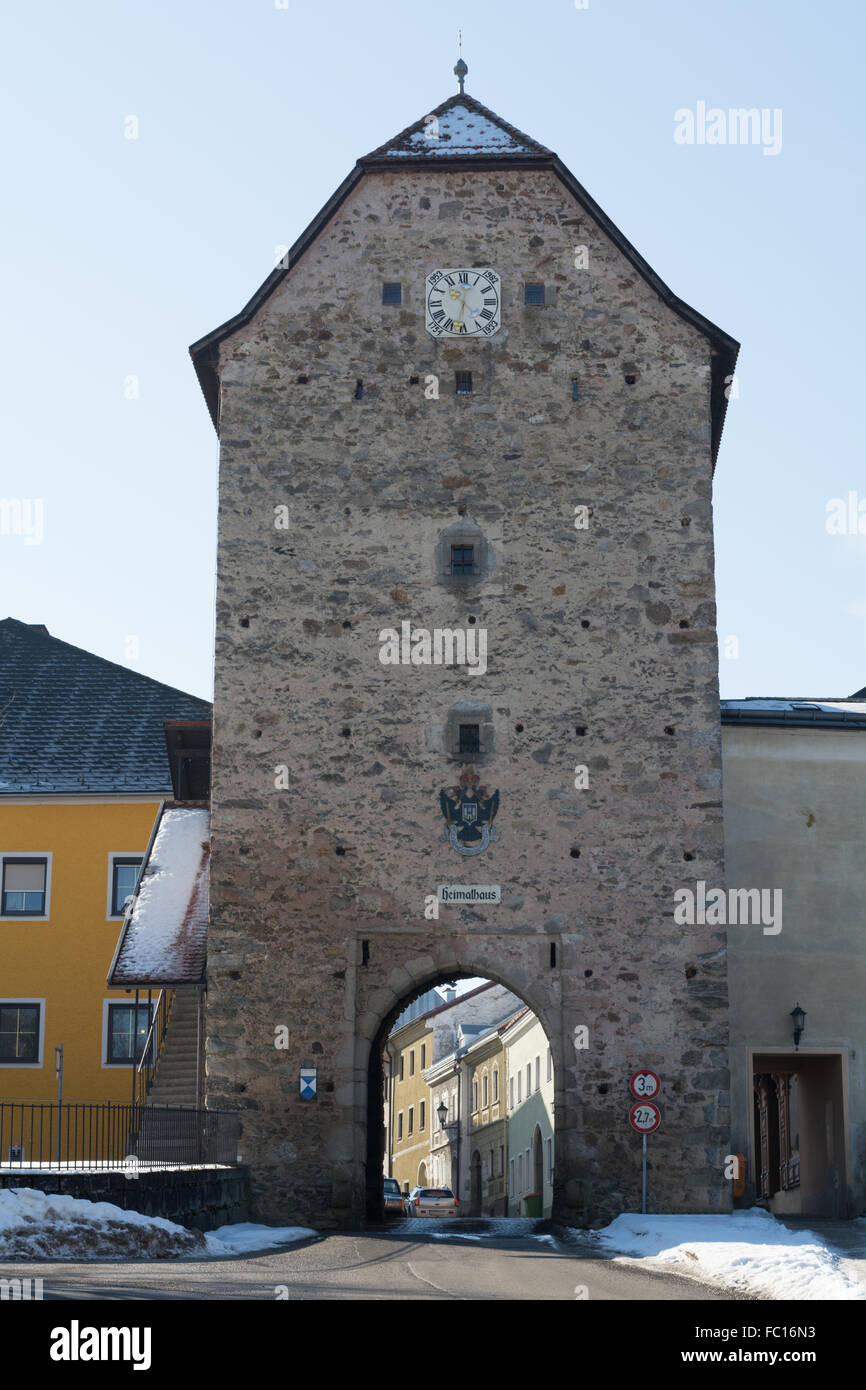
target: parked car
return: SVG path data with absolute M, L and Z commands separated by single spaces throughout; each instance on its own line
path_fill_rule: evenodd
M 409 1194 L 404 1196 L 404 1211 L 407 1216 L 418 1217 L 453 1217 L 457 1215 L 458 1201 L 449 1188 L 427 1188 L 416 1186 Z
M 384 1208 L 386 1216 L 394 1213 L 402 1215 L 404 1211 L 403 1204 L 403 1195 L 396 1179 L 384 1177 Z

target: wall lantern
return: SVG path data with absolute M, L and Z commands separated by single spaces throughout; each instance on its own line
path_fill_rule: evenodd
M 791 1011 L 790 1016 L 793 1021 L 793 1038 L 796 1051 L 799 1046 L 800 1039 L 804 1031 L 804 1024 L 806 1013 L 797 1002 L 794 1009 Z
M 446 1103 L 442 1101 L 437 1108 L 437 1114 L 440 1128 L 444 1129 L 446 1124 L 448 1111 Z

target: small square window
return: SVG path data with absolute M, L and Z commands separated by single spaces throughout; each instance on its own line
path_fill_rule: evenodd
M 131 1065 L 133 1058 L 137 1064 L 142 1060 L 151 1022 L 151 1011 L 147 1004 L 136 1006 L 123 1003 L 110 1003 L 108 1007 L 108 1026 L 106 1032 L 106 1065 Z M 148 1050 L 151 1054 L 147 1061 L 152 1061 L 153 1039 Z
M 134 893 L 142 861 L 140 857 L 128 857 L 115 856 L 112 860 L 111 916 L 123 916 L 125 900 Z
M 459 729 L 459 753 L 464 754 L 480 753 L 480 726 L 476 724 L 460 724 Z
M 22 858 L 8 857 L 3 859 L 2 898 L 2 914 L 12 916 L 45 916 L 47 858 Z
M 525 285 L 525 305 L 542 306 L 545 304 L 545 287 L 543 283 L 535 282 L 527 282 Z
M 400 305 L 402 301 L 402 287 L 400 283 L 384 283 L 382 301 L 384 305 Z
M 468 371 L 455 373 L 455 390 L 457 395 L 467 395 L 472 394 L 472 373 Z
M 470 575 L 474 573 L 474 546 L 457 546 L 451 545 L 451 574 L 456 575 Z
M 41 1005 L 12 1001 L 3 1001 L 0 1005 L 0 1062 L 8 1064 L 23 1064 L 40 1065 Z

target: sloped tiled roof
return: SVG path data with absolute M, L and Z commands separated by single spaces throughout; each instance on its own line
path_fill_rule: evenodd
M 550 157 L 551 151 L 511 125 L 473 98 L 464 93 L 449 98 L 433 111 L 363 158 L 360 162 L 421 157 L 429 159 L 472 159 L 492 156 L 535 157 Z
M 50 636 L 45 629 L 8 618 L 0 622 L 0 796 L 25 793 L 75 793 L 148 792 L 172 794 L 172 786 L 163 726 L 164 719 L 210 719 L 211 704 Z
M 206 957 L 210 844 L 210 814 L 205 808 L 163 808 L 141 872 L 132 902 L 126 914 L 116 954 L 107 979 L 112 987 L 198 983 L 203 979 Z

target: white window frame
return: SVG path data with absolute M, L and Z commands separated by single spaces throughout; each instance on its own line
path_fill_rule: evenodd
M 472 1087 L 472 1113 L 474 1114 L 478 1112 L 478 1083 L 477 1078 L 473 1078 Z
M 486 1070 L 482 1077 L 482 1109 L 488 1108 L 489 1104 L 489 1085 L 488 1074 Z
M 135 859 L 139 860 L 139 872 L 136 879 L 136 888 L 137 888 L 145 855 L 141 850 L 125 852 L 117 851 L 108 853 L 108 872 L 106 906 L 106 921 L 119 922 L 123 920 L 123 912 L 117 913 L 112 912 L 113 902 L 114 861 Z
M 552 1049 L 548 1046 L 547 1053 L 547 1070 L 546 1079 L 549 1083 L 552 1078 Z
M 517 1103 L 519 1106 L 522 1102 L 522 1069 L 518 1069 L 517 1076 Z
M 534 1089 L 536 1093 L 540 1090 L 540 1055 L 537 1055 L 535 1059 L 535 1084 Z
M 2 893 L 5 860 L 44 860 L 46 865 L 44 914 L 2 914 L 2 895 L 0 899 L 0 921 L 12 924 L 16 923 L 23 924 L 38 922 L 48 922 L 50 918 L 50 903 L 53 851 L 16 851 L 8 850 L 0 853 L 0 896 Z
M 8 995 L 0 999 L 0 1005 L 15 1004 L 40 1006 L 40 1014 L 38 1048 L 38 1061 L 28 1062 L 19 1059 L 7 1062 L 0 1061 L 0 1069 L 16 1069 L 26 1071 L 33 1071 L 42 1069 L 44 1065 L 44 1042 L 46 999 L 21 995 Z
M 509 1109 L 514 1110 L 514 1076 L 512 1075 L 509 1079 Z
M 499 1104 L 499 1068 L 494 1066 L 493 1073 L 493 1094 L 492 1101 L 494 1105 Z
M 135 1009 L 135 997 L 125 993 L 103 998 L 103 1010 L 100 1061 L 102 1068 L 111 1072 L 117 1072 L 126 1069 L 131 1071 L 133 1063 L 129 1060 L 120 1062 L 110 1062 L 106 1061 L 108 1050 L 109 1010 L 112 1005 L 125 1005 L 131 1008 Z M 150 1022 L 152 1023 L 156 1010 L 157 997 L 152 997 L 150 1003 Z M 138 1008 L 147 1008 L 148 1002 L 146 996 L 142 1000 L 140 996 L 138 1003 Z M 152 1048 L 155 1042 L 155 1038 L 152 1043 Z
M 532 1071 L 531 1062 L 526 1064 L 526 1069 L 527 1077 L 526 1075 L 527 1087 L 527 1099 L 532 1095 Z
M 403 1138 L 403 1111 L 401 1110 L 397 1112 L 397 1125 L 396 1142 L 402 1142 Z

